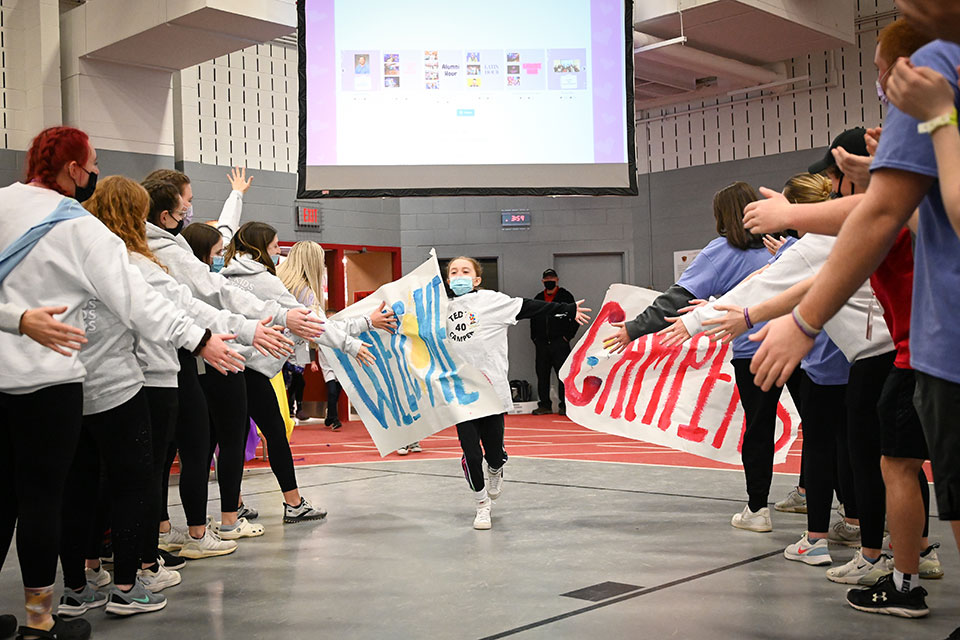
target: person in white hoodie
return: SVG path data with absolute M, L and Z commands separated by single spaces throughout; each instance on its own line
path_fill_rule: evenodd
M 279 483 L 284 499 L 284 523 L 294 523 L 326 517 L 326 510 L 314 507 L 301 496 L 297 484 L 293 460 L 279 403 L 270 380 L 282 371 L 283 362 L 241 348 L 241 353 L 248 358 L 248 366 L 244 373 L 247 389 L 247 404 L 250 416 L 266 438 L 271 468 Z M 226 251 L 223 275 L 238 286 L 263 299 L 275 300 L 287 308 L 296 308 L 304 304 L 291 294 L 276 273 L 276 264 L 281 254 L 276 229 L 262 222 L 247 222 L 237 231 Z M 384 311 L 384 306 L 368 318 L 360 317 L 360 323 L 326 320 L 318 307 L 314 307 L 316 313 L 325 320 L 326 331 L 315 342 L 346 352 L 365 365 L 372 365 L 375 361 L 366 344 L 349 334 L 373 329 L 392 330 L 396 329 L 396 318 L 392 311 Z
M 80 326 L 84 307 L 92 297 L 97 300 L 126 327 L 147 332 L 166 331 L 182 347 L 197 351 L 218 364 L 226 360 L 229 350 L 224 343 L 183 318 L 159 328 L 153 315 L 159 298 L 130 264 L 123 243 L 77 203 L 93 194 L 97 179 L 96 153 L 84 132 L 68 127 L 53 127 L 38 134 L 27 153 L 27 184 L 16 183 L 0 190 L 0 303 L 29 308 L 65 305 L 64 323 Z M 0 484 L 0 558 L 5 558 L 15 528 L 28 617 L 20 632 L 26 640 L 37 637 L 83 639 L 90 637 L 90 624 L 82 620 L 68 621 L 53 615 L 54 584 L 60 540 L 64 483 L 80 437 L 83 409 L 82 383 L 88 373 L 76 354 L 65 357 L 41 345 L 4 332 L 0 336 Z
M 69 350 L 78 351 L 86 341 L 83 330 L 59 321 L 53 316 L 67 312 L 67 308 L 63 306 L 26 309 L 13 304 L 3 303 L 0 307 L 0 331 L 16 335 L 22 335 L 65 356 L 70 356 Z
M 244 435 L 246 431 L 246 391 L 241 374 L 215 375 L 199 371 L 195 359 L 187 352 L 179 350 L 180 367 L 178 378 L 179 406 L 175 440 L 181 455 L 181 492 L 189 530 L 183 531 L 172 526 L 166 513 L 160 528 L 160 549 L 194 559 L 229 554 L 236 548 L 208 535 L 206 525 L 206 488 L 210 457 L 211 424 L 220 450 L 218 461 L 218 478 L 221 496 L 221 521 L 237 527 L 226 532 L 225 539 L 262 535 L 263 529 L 237 516 L 239 487 L 243 467 Z M 176 280 L 189 288 L 194 297 L 218 309 L 226 309 L 252 319 L 272 318 L 300 335 L 312 337 L 322 331 L 322 323 L 306 309 L 285 309 L 275 302 L 265 302 L 234 286 L 195 257 L 190 246 L 179 234 L 183 226 L 182 199 L 176 187 L 167 182 L 152 180 L 142 184 L 151 197 L 147 226 L 148 247 Z M 167 475 L 174 456 L 168 454 L 166 467 Z

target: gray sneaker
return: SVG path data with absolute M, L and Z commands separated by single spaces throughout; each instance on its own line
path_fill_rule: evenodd
M 158 611 L 166 607 L 167 603 L 166 597 L 160 594 L 155 594 L 146 589 L 138 576 L 130 591 L 125 593 L 115 586 L 111 589 L 106 608 L 106 612 L 114 615 L 125 616 Z
M 833 523 L 828 532 L 828 536 L 829 542 L 853 547 L 859 547 L 861 543 L 861 536 L 860 527 L 855 525 L 850 525 L 841 519 Z
M 300 505 L 294 507 L 284 503 L 284 512 L 283 523 L 286 524 L 296 523 L 313 520 L 319 520 L 325 518 L 327 514 L 326 510 L 319 508 L 314 508 L 311 504 L 301 497 Z
M 58 615 L 65 617 L 71 617 L 80 616 L 92 609 L 101 607 L 107 604 L 107 596 L 93 588 L 91 584 L 87 581 L 83 590 L 78 593 L 71 589 L 66 589 L 60 600 L 57 611 Z
M 807 513 L 807 505 L 805 495 L 799 493 L 799 489 L 795 487 L 787 496 L 785 499 L 775 503 L 774 507 L 776 511 L 792 513 Z

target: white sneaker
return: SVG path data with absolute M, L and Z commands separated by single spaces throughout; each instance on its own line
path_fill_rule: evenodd
M 158 565 L 158 569 L 155 573 L 147 569 L 143 569 L 139 570 L 138 575 L 145 588 L 151 592 L 156 593 L 164 589 L 175 586 L 180 584 L 182 580 L 181 574 L 175 570 L 169 570 L 162 566 Z
M 476 517 L 473 524 L 473 528 L 479 530 L 488 530 L 492 528 L 491 515 L 492 500 L 489 498 L 477 503 Z
M 204 537 L 198 540 L 191 537 L 189 541 L 181 549 L 179 555 L 184 558 L 193 559 L 199 559 L 226 555 L 234 552 L 237 548 L 237 542 L 223 540 L 215 533 L 208 529 L 204 531 Z
M 422 448 L 419 442 L 420 441 L 417 441 L 407 446 L 408 450 L 413 453 L 418 453 L 422 452 Z
M 486 481 L 487 494 L 492 500 L 496 500 L 501 495 L 504 477 L 503 474 L 503 467 L 495 471 L 490 470 L 488 466 L 487 472 L 488 470 Z
M 89 568 L 85 568 L 86 582 L 95 588 L 101 588 L 111 583 L 111 576 L 108 570 L 102 567 L 96 570 Z
M 403 456 L 407 455 L 409 452 L 409 447 L 407 446 L 403 446 L 398 449 L 397 452 L 398 455 Z
M 785 499 L 775 503 L 774 507 L 777 511 L 793 513 L 807 513 L 806 496 L 799 493 L 799 488 L 795 487 L 787 496 Z
M 176 551 L 180 549 L 189 542 L 190 538 L 189 534 L 185 531 L 172 526 L 169 532 L 163 533 L 159 533 L 159 541 L 158 548 L 170 552 Z
M 828 540 L 834 543 L 858 548 L 861 544 L 861 538 L 860 527 L 855 525 L 850 525 L 841 519 L 833 523 L 828 532 Z
M 752 512 L 748 505 L 744 507 L 743 511 L 734 515 L 731 520 L 731 525 L 736 528 L 757 532 L 769 532 L 773 530 L 769 507 L 765 507 L 756 512 Z
M 839 567 L 831 568 L 826 571 L 827 578 L 834 582 L 846 584 L 854 584 L 873 587 L 880 578 L 893 572 L 893 564 L 891 559 L 882 554 L 874 564 L 864 558 L 862 551 L 858 549 L 852 559 L 847 563 Z
M 218 521 L 211 524 L 211 529 L 216 533 L 224 540 L 236 540 L 242 538 L 263 536 L 265 529 L 261 524 L 252 523 L 245 518 L 238 518 L 235 526 L 230 529 L 224 529 L 222 523 Z
M 927 548 L 920 556 L 919 575 L 920 579 L 938 579 L 943 577 L 944 573 L 936 551 L 940 544 L 935 542 Z
M 825 538 L 813 540 L 812 544 L 806 532 L 798 542 L 786 547 L 784 551 L 784 557 L 789 560 L 799 561 L 814 566 L 828 565 L 832 563 L 832 559 L 829 552 L 828 542 Z

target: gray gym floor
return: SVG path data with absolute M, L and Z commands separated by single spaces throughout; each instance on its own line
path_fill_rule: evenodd
M 198 638 L 551 638 L 904 638 L 941 640 L 960 624 L 960 562 L 948 528 L 934 521 L 931 538 L 944 544 L 940 554 L 947 577 L 924 582 L 932 612 L 927 619 L 908 620 L 856 612 L 844 603 L 845 586 L 826 581 L 823 569 L 783 560 L 782 549 L 804 532 L 804 515 L 774 514 L 775 532 L 761 535 L 730 528 L 729 517 L 742 508 L 743 482 L 739 472 L 588 462 L 510 458 L 504 492 L 493 508 L 493 531 L 472 530 L 473 504 L 457 460 L 411 459 L 365 464 L 345 464 L 299 469 L 298 474 L 304 496 L 330 510 L 326 522 L 282 526 L 280 493 L 270 472 L 251 473 L 244 480 L 245 501 L 259 508 L 267 533 L 261 538 L 244 541 L 232 556 L 191 562 L 182 570 L 183 584 L 164 592 L 171 602 L 163 612 L 113 620 L 100 611 L 87 613 L 97 639 Z M 0 612 L 22 613 L 22 594 L 14 552 L 0 575 Z M 789 490 L 794 477 L 777 475 L 771 497 L 781 498 Z M 832 546 L 835 565 L 852 557 L 853 549 Z M 604 592 L 604 583 L 620 583 L 619 596 Z M 584 589 L 587 599 L 561 595 Z

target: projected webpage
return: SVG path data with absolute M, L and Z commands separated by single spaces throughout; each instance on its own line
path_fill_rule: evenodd
M 476 174 L 476 184 L 503 184 L 506 167 L 571 165 L 571 169 L 588 165 L 627 164 L 623 0 L 494 0 L 470 3 L 445 0 L 307 0 L 305 17 L 307 102 L 306 107 L 307 167 L 347 168 L 432 167 L 499 167 Z M 435 174 L 438 186 L 470 186 L 469 177 L 449 169 Z M 324 174 L 328 180 L 356 183 L 356 175 L 332 170 Z M 553 184 L 558 178 L 538 176 L 529 186 Z M 392 186 L 398 187 L 408 172 L 391 173 Z M 511 186 L 527 186 L 523 180 L 508 180 Z

